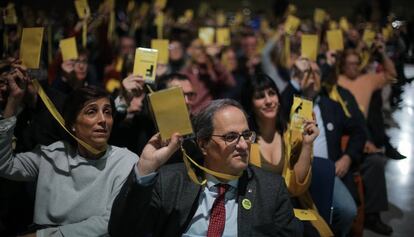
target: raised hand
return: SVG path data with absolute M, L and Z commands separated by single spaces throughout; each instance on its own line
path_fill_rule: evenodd
M 151 138 L 148 142 L 144 148 L 139 160 L 137 164 L 139 174 L 142 176 L 149 174 L 159 169 L 162 165 L 168 161 L 168 160 L 177 150 L 180 146 L 182 138 L 178 133 L 173 134 L 170 140 L 165 144 L 162 142 L 160 134 L 158 133 Z

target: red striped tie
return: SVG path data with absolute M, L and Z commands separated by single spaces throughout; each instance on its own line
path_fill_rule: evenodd
M 229 185 L 227 184 L 219 184 L 217 185 L 218 189 L 218 195 L 215 200 L 212 207 L 210 215 L 210 220 L 207 233 L 207 237 L 221 237 L 224 231 L 225 223 L 226 219 L 225 200 L 225 194 L 229 187 Z

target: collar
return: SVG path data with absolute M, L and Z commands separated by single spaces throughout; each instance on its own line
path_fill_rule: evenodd
M 298 82 L 295 80 L 291 79 L 290 82 L 290 83 L 294 88 L 295 89 L 298 91 L 301 91 L 300 85 L 299 82 Z
M 213 176 L 209 174 L 206 174 L 207 184 L 206 184 L 208 189 L 210 190 L 216 185 L 223 182 L 218 180 L 218 179 Z M 228 182 L 226 183 L 231 186 L 232 189 L 237 189 L 239 181 L 237 178 L 236 180 L 232 180 Z

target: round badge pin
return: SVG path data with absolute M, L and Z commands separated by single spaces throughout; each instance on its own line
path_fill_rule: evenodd
M 249 210 L 251 209 L 252 205 L 251 201 L 248 199 L 243 199 L 242 201 L 242 205 L 244 209 Z
M 335 126 L 331 123 L 329 123 L 327 124 L 327 128 L 329 131 L 333 131 L 334 127 Z

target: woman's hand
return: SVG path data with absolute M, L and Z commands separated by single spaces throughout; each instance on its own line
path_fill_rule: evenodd
M 163 164 L 167 162 L 169 158 L 173 155 L 173 153 L 177 151 L 181 144 L 182 138 L 178 133 L 173 134 L 170 140 L 165 144 L 163 144 L 161 137 L 159 133 L 155 134 L 148 142 L 144 148 L 139 160 L 137 164 L 139 174 L 142 176 L 149 174 L 159 169 Z
M 319 128 L 318 128 L 315 120 L 308 120 L 304 122 L 304 126 L 303 141 L 303 145 L 311 145 L 319 134 Z

